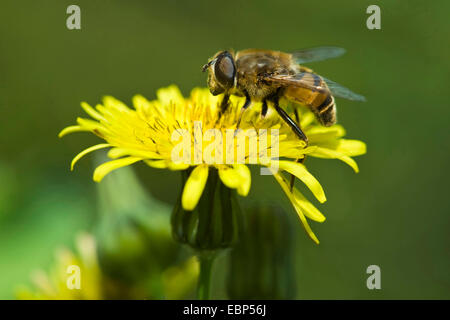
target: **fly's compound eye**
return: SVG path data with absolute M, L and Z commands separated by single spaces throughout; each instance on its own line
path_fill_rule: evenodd
M 214 73 L 217 80 L 220 84 L 222 86 L 226 89 L 232 88 L 234 84 L 234 80 L 236 72 L 236 69 L 234 63 L 233 57 L 227 52 L 223 52 L 218 56 L 214 65 Z

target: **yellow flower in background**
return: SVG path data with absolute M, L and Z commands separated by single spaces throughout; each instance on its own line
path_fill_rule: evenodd
M 32 276 L 32 281 L 34 285 L 34 290 L 23 288 L 18 289 L 17 296 L 19 299 L 72 300 L 98 300 L 103 298 L 102 285 L 102 277 L 97 257 L 96 242 L 94 238 L 89 234 L 83 233 L 78 236 L 76 240 L 77 253 L 76 254 L 67 249 L 60 249 L 56 255 L 57 261 L 53 268 L 48 274 L 41 270 L 35 272 Z
M 71 163 L 71 170 L 77 161 L 90 152 L 105 148 L 110 148 L 108 155 L 112 160 L 95 168 L 93 179 L 98 182 L 111 171 L 141 161 L 155 168 L 165 168 L 171 170 L 185 170 L 192 166 L 192 171 L 184 186 L 181 202 L 184 210 L 194 210 L 204 190 L 210 168 L 217 169 L 221 180 L 227 188 L 236 189 L 241 196 L 246 196 L 250 190 L 251 176 L 248 165 L 257 165 L 269 168 L 293 205 L 309 236 L 317 243 L 319 242 L 307 223 L 306 217 L 315 221 L 322 222 L 326 219 L 295 187 L 291 190 L 283 172 L 293 175 L 305 183 L 319 202 L 324 203 L 326 199 L 322 186 L 307 169 L 304 165 L 295 161 L 307 155 L 320 158 L 339 159 L 350 165 L 357 173 L 358 169 L 356 162 L 350 157 L 365 154 L 366 148 L 362 141 L 342 139 L 346 132 L 341 125 L 322 127 L 315 119 L 313 113 L 307 110 L 300 110 L 301 127 L 309 139 L 309 146 L 299 139 L 277 114 L 270 109 L 265 118 L 260 115 L 261 103 L 254 103 L 245 113 L 240 126 L 240 130 L 236 130 L 237 119 L 245 98 L 232 96 L 227 111 L 220 116 L 219 108 L 222 96 L 212 96 L 207 88 L 195 88 L 189 97 L 185 99 L 175 85 L 157 90 L 157 100 L 150 101 L 139 95 L 133 97 L 133 110 L 111 96 L 104 97 L 103 102 L 94 108 L 84 102 L 80 105 L 92 119 L 78 118 L 77 125 L 68 127 L 61 131 L 60 137 L 72 132 L 87 131 L 97 135 L 106 142 L 88 148 L 77 155 Z M 220 144 L 215 144 L 217 135 L 221 136 L 225 142 Z M 256 141 L 257 150 L 250 147 L 249 140 Z M 187 138 L 189 145 L 179 143 Z M 214 161 L 204 155 L 210 153 Z
M 150 279 L 142 278 L 142 285 L 138 284 L 123 283 L 106 276 L 98 261 L 97 240 L 90 234 L 81 232 L 76 239 L 76 253 L 66 249 L 59 250 L 56 255 L 56 262 L 48 274 L 42 270 L 37 271 L 32 274 L 32 288 L 25 286 L 18 287 L 16 293 L 17 299 L 28 300 L 93 300 L 116 299 L 149 299 L 160 298 L 158 290 L 147 290 L 144 284 Z M 161 288 L 163 297 L 167 299 L 186 299 L 194 287 L 199 273 L 198 261 L 193 257 L 182 260 L 178 265 L 172 265 L 162 270 L 160 274 L 156 275 L 156 281 L 162 283 Z

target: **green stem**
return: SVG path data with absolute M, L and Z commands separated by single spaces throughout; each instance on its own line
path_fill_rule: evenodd
M 215 257 L 215 252 L 199 252 L 198 257 L 200 264 L 200 271 L 197 290 L 197 296 L 199 300 L 210 300 L 210 288 L 212 269 L 213 264 Z

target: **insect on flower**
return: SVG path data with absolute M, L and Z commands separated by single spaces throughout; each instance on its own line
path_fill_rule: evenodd
M 287 123 L 299 138 L 308 143 L 308 139 L 300 126 L 299 112 L 295 108 L 295 122 L 279 104 L 279 99 L 284 96 L 289 100 L 309 107 L 321 124 L 325 126 L 330 126 L 336 123 L 336 105 L 334 97 L 341 97 L 351 100 L 364 101 L 365 98 L 334 82 L 316 74 L 310 69 L 299 64 L 337 57 L 344 53 L 345 49 L 334 47 L 318 47 L 290 53 L 269 50 L 249 49 L 236 52 L 221 51 L 215 54 L 203 68 L 203 71 L 209 70 L 208 85 L 212 94 L 216 95 L 224 93 L 224 97 L 221 104 L 222 113 L 228 108 L 229 95 L 245 96 L 246 100 L 241 108 L 237 126 L 238 128 L 244 112 L 254 101 L 262 102 L 262 118 L 266 115 L 268 108 L 267 101 L 273 102 L 275 109 L 283 120 Z

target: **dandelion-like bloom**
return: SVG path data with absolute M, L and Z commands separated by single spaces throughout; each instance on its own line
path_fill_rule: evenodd
M 362 141 L 342 139 L 346 132 L 342 126 L 322 127 L 315 119 L 313 113 L 308 110 L 300 110 L 300 125 L 309 139 L 308 147 L 277 114 L 270 109 L 265 118 L 260 117 L 261 103 L 255 103 L 245 112 L 238 131 L 236 128 L 237 120 L 245 98 L 232 96 L 227 111 L 221 114 L 220 109 L 221 96 L 212 96 L 207 88 L 195 88 L 189 97 L 185 99 L 175 85 L 157 90 L 157 100 L 150 101 L 139 95 L 133 97 L 134 110 L 111 96 L 104 97 L 103 102 L 94 108 L 84 102 L 80 105 L 92 119 L 78 118 L 77 125 L 68 127 L 61 131 L 60 137 L 72 132 L 89 131 L 107 142 L 90 147 L 78 154 L 72 161 L 71 168 L 84 156 L 90 152 L 105 148 L 110 148 L 108 155 L 112 160 L 95 168 L 93 179 L 98 182 L 111 171 L 141 161 L 152 167 L 174 170 L 185 170 L 190 168 L 191 172 L 184 186 L 181 199 L 183 209 L 190 211 L 195 208 L 204 190 L 210 168 L 216 168 L 223 184 L 231 189 L 236 189 L 239 195 L 246 196 L 250 190 L 251 176 L 248 165 L 256 165 L 269 168 L 292 204 L 308 234 L 315 242 L 320 243 L 309 226 L 306 217 L 315 221 L 322 222 L 326 219 L 315 206 L 296 188 L 291 189 L 285 173 L 294 175 L 308 187 L 319 202 L 324 203 L 326 199 L 322 186 L 299 160 L 307 156 L 342 160 L 358 172 L 357 163 L 350 157 L 365 154 L 366 148 Z M 256 142 L 257 148 L 249 147 L 250 140 Z M 188 141 L 188 147 L 180 140 Z M 215 140 L 219 136 L 223 139 Z
M 18 288 L 16 296 L 20 299 L 42 299 L 73 300 L 98 300 L 104 298 L 102 290 L 102 274 L 97 257 L 96 241 L 92 235 L 85 233 L 81 233 L 77 238 L 76 244 L 77 254 L 67 249 L 61 249 L 56 256 L 57 260 L 49 273 L 40 270 L 35 272 L 32 277 L 33 288 L 25 287 Z

